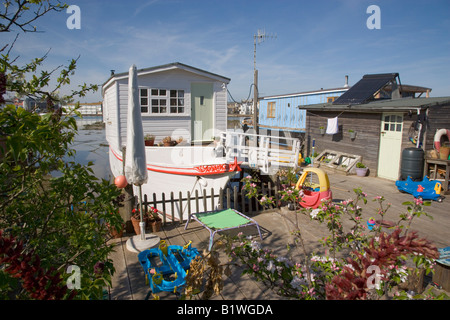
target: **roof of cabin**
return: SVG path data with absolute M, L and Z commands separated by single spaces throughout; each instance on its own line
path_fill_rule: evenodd
M 324 88 L 317 90 L 300 92 L 296 93 L 283 94 L 267 96 L 258 98 L 261 100 L 267 99 L 282 98 L 295 97 L 297 96 L 310 95 L 314 94 L 339 92 L 344 91 L 349 89 L 351 87 L 346 87 L 323 89 Z
M 194 67 L 178 62 L 177 62 L 151 67 L 141 69 L 137 69 L 138 76 L 159 72 L 161 72 L 176 69 L 180 69 L 197 74 L 225 82 L 228 84 L 231 80 L 231 79 L 211 72 L 207 71 Z M 116 79 L 116 80 L 120 79 L 127 78 L 129 74 L 128 70 L 127 72 L 118 73 L 114 73 L 107 79 L 103 85 L 104 88 L 112 79 Z

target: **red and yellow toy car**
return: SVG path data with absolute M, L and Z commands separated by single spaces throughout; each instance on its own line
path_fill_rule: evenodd
M 330 184 L 327 173 L 321 169 L 317 168 L 306 168 L 303 172 L 298 181 L 296 185 L 296 189 L 303 191 L 304 195 L 300 201 L 299 205 L 305 208 L 317 208 L 321 203 L 324 200 L 332 199 L 332 192 L 330 189 Z

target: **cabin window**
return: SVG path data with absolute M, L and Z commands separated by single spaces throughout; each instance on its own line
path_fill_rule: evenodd
M 184 113 L 184 90 L 170 90 L 170 113 Z
M 153 88 L 151 89 L 143 88 L 139 90 L 141 109 L 141 113 L 154 114 L 184 114 L 185 110 L 184 97 L 184 90 L 179 90 L 159 89 Z
M 157 113 L 155 114 L 162 113 L 167 113 L 167 90 L 163 89 L 151 89 L 151 113 Z
M 276 103 L 274 102 L 268 102 L 267 107 L 267 118 L 275 118 L 275 109 Z
M 141 113 L 147 113 L 148 111 L 148 90 L 146 89 L 141 89 L 139 90 L 140 94 L 140 97 Z

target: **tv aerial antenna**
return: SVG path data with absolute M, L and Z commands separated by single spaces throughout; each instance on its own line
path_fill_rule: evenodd
M 254 35 L 254 70 L 256 70 L 256 47 L 257 43 L 258 45 L 265 41 L 267 39 L 276 39 L 278 35 L 274 34 L 266 34 L 265 29 L 264 30 L 258 29 L 257 34 Z
M 266 34 L 265 29 L 263 30 L 258 29 L 257 34 L 254 35 L 254 87 L 253 110 L 253 121 L 252 119 L 254 129 L 256 134 L 260 133 L 259 132 L 258 121 L 258 98 L 259 94 L 258 89 L 258 71 L 256 68 L 256 45 L 259 45 L 267 39 L 276 39 L 276 34 Z M 257 144 L 257 139 L 255 139 L 255 144 Z

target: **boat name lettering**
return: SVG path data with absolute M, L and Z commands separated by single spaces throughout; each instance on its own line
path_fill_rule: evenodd
M 194 169 L 201 173 L 223 173 L 228 171 L 229 170 L 229 166 L 226 164 L 218 164 L 214 165 L 204 165 L 196 167 Z

